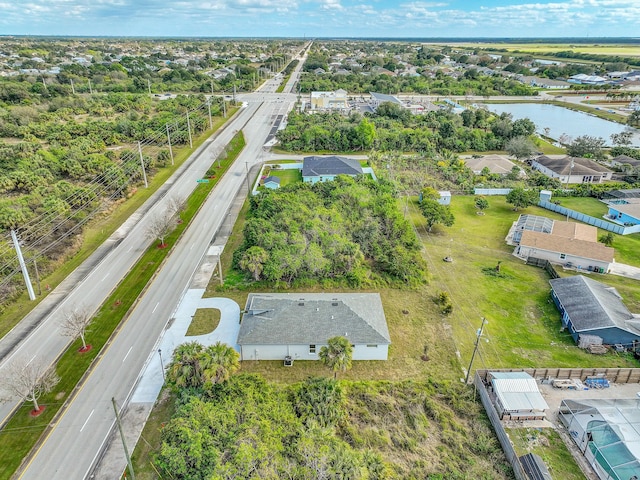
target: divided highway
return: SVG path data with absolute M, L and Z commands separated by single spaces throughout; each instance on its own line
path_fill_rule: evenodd
M 242 129 L 248 144 L 238 159 L 230 168 L 212 192 L 137 305 L 126 323 L 106 349 L 87 381 L 75 396 L 60 419 L 49 431 L 46 440 L 21 473 L 20 479 L 54 479 L 85 478 L 91 470 L 114 424 L 112 397 L 121 405 L 126 404 L 146 361 L 171 318 L 194 273 L 222 222 L 238 190 L 247 188 L 246 175 L 251 166 L 264 160 L 264 145 L 276 121 L 285 118 L 297 97 L 289 93 L 275 93 L 278 81 L 270 80 L 257 92 L 239 96 L 246 105 L 240 113 L 216 139 L 208 142 L 199 156 L 191 162 L 188 170 L 174 182 L 167 195 L 178 193 L 185 197 L 212 162 L 212 152 L 222 149 L 237 130 Z M 86 279 L 71 292 L 59 309 L 81 304 L 97 308 L 114 285 L 120 280 L 149 244 L 143 234 L 148 218 L 159 209 L 165 208 L 162 198 L 137 222 L 120 242 Z M 58 317 L 53 313 L 11 355 L 38 355 L 53 361 L 69 340 L 56 334 Z M 1 415 L 6 415 L 15 405 L 2 405 Z M 301 60 L 293 77 L 297 75 L 305 60 Z M 287 86 L 290 91 L 294 81 Z

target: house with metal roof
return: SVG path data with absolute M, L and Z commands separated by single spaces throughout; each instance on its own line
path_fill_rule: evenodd
M 615 288 L 581 275 L 571 277 L 559 278 L 550 280 L 552 290 L 551 295 L 562 317 L 562 324 L 569 332 L 577 343 L 582 335 L 599 336 L 604 344 L 613 345 L 619 344 L 629 348 L 634 348 L 640 344 L 640 318 L 630 312 L 623 302 L 621 297 Z
M 294 360 L 318 360 L 321 347 L 327 345 L 328 339 L 337 336 L 345 336 L 353 346 L 353 360 L 386 360 L 391 341 L 381 299 L 379 293 L 249 293 L 241 323 L 237 341 L 240 347 L 241 360 L 284 360 L 286 356 Z
M 499 416 L 504 420 L 523 420 L 544 419 L 546 416 L 546 411 L 549 407 L 540 392 L 535 379 L 525 372 L 488 372 L 491 379 L 492 398 L 494 398 L 494 405 Z
M 311 156 L 303 158 L 302 174 L 303 182 L 314 183 L 334 180 L 336 176 L 341 175 L 357 176 L 364 174 L 359 160 L 338 156 Z
M 605 181 L 611 180 L 613 171 L 602 165 L 592 160 L 580 157 L 558 156 L 550 156 L 542 155 L 532 159 L 531 167 L 549 177 L 557 179 L 562 183 L 571 184 L 594 183 L 601 183 Z
M 554 221 L 545 217 L 530 215 L 520 215 L 519 219 L 514 223 L 507 237 L 507 243 L 515 245 L 514 255 L 525 260 L 532 258 L 546 260 L 552 263 L 570 266 L 580 270 L 592 271 L 600 273 L 606 273 L 614 259 L 615 250 L 599 242 L 597 238 L 597 228 L 589 225 L 573 222 Z

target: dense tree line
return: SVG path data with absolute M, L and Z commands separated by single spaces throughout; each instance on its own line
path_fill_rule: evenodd
M 300 83 L 300 91 L 306 93 L 314 91 L 333 91 L 341 88 L 352 94 L 366 94 L 373 92 L 392 94 L 401 92 L 409 94 L 454 95 L 465 95 L 469 94 L 486 96 L 497 95 L 511 95 L 526 96 L 537 95 L 537 90 L 516 80 L 500 75 L 469 75 L 458 78 L 446 75 L 437 71 L 434 78 L 422 76 L 391 76 L 383 74 L 376 74 L 364 75 L 353 73 L 348 75 L 334 74 L 321 74 L 307 73 L 301 76 Z
M 460 115 L 445 110 L 431 111 L 423 115 L 413 115 L 407 110 L 389 103 L 382 103 L 374 115 L 363 115 L 356 113 L 346 116 L 336 113 L 317 113 L 312 115 L 290 112 L 286 129 L 278 132 L 277 136 L 283 148 L 292 151 L 359 151 L 373 149 L 384 151 L 394 151 L 435 152 L 444 149 L 456 152 L 499 150 L 503 149 L 508 141 L 514 137 L 529 136 L 535 131 L 535 124 L 528 119 L 513 120 L 509 114 L 495 115 L 484 109 L 467 110 Z
M 481 408 L 462 386 L 424 382 L 338 382 L 322 378 L 314 378 L 292 385 L 269 384 L 258 376 L 242 374 L 199 392 L 181 394 L 176 414 L 162 429 L 162 443 L 153 463 L 163 477 L 178 479 L 245 478 L 306 480 L 310 478 L 368 480 L 419 478 L 445 478 L 453 480 L 467 478 L 500 479 L 509 478 L 510 469 L 487 423 L 479 420 Z
M 419 253 L 420 245 L 410 224 L 398 210 L 393 185 L 385 181 L 377 182 L 367 177 L 355 178 L 339 176 L 335 181 L 314 184 L 302 183 L 291 184 L 277 190 L 266 191 L 251 198 L 251 205 L 244 231 L 244 242 L 234 254 L 235 265 L 257 280 L 263 279 L 271 283 L 283 282 L 330 281 L 339 284 L 346 283 L 354 287 L 381 284 L 415 284 L 425 281 L 426 266 Z

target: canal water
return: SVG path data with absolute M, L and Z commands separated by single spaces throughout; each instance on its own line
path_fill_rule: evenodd
M 579 136 L 586 135 L 603 138 L 608 146 L 612 145 L 610 135 L 627 130 L 634 132 L 631 141 L 631 146 L 640 147 L 640 130 L 593 116 L 588 114 L 549 104 L 518 103 L 520 104 L 487 104 L 488 110 L 499 113 L 507 112 L 512 114 L 514 119 L 528 118 L 536 124 L 538 134 L 543 134 L 545 128 L 549 128 L 549 137 L 558 140 L 563 134 L 569 136 L 572 140 Z

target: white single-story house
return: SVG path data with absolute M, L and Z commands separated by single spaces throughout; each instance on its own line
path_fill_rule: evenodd
M 388 349 L 391 342 L 380 295 L 376 293 L 249 293 L 242 318 L 237 342 L 240 347 L 241 360 L 284 360 L 286 356 L 294 360 L 318 360 L 321 348 L 327 344 L 328 339 L 338 336 L 345 336 L 353 345 L 353 360 L 386 360 L 388 356 Z
M 587 271 L 606 273 L 614 258 L 614 249 L 597 241 L 597 228 L 589 225 L 573 222 L 554 221 L 545 217 L 530 215 L 521 215 L 512 227 L 507 238 L 515 245 L 514 255 L 525 260 L 531 258 L 546 260 L 552 263 L 567 265 Z
M 500 418 L 504 420 L 529 420 L 544 419 L 546 416 L 546 411 L 549 407 L 540 392 L 535 379 L 525 372 L 489 372 L 492 392 L 495 396 L 494 405 Z
M 310 156 L 304 157 L 303 162 L 302 174 L 303 182 L 314 183 L 334 180 L 336 176 L 341 175 L 357 176 L 364 174 L 359 160 L 337 156 L 329 156 L 325 157 L 319 156 Z
M 510 173 L 516 164 L 505 157 L 501 155 L 492 154 L 479 157 L 462 158 L 468 167 L 477 175 L 480 175 L 485 168 L 487 168 L 491 174 L 506 175 Z
M 561 183 L 570 184 L 595 183 L 611 180 L 613 171 L 602 165 L 590 159 L 578 157 L 560 156 L 550 156 L 542 155 L 533 159 L 531 165 L 534 170 L 537 170 L 549 177 L 558 179 Z
M 603 343 L 611 345 L 619 344 L 629 349 L 636 349 L 640 344 L 640 318 L 630 312 L 615 288 L 582 275 L 577 275 L 571 277 L 550 279 L 552 298 L 562 317 L 562 324 L 569 332 L 575 341 L 579 342 L 581 336 L 589 335 L 601 338 Z
M 263 184 L 265 188 L 272 189 L 276 189 L 280 188 L 281 179 L 279 177 L 273 176 L 269 176 L 264 179 Z

